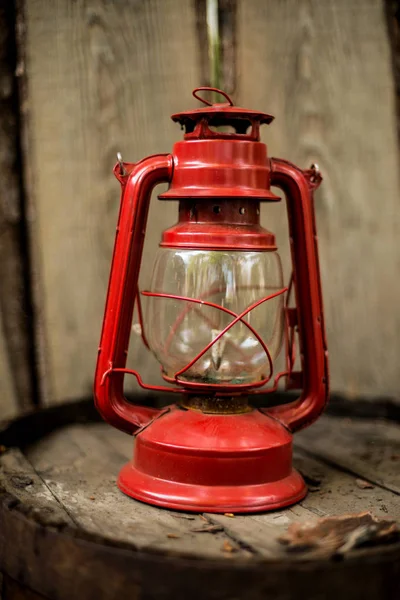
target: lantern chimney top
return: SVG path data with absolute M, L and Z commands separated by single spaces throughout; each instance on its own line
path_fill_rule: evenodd
M 216 88 L 208 87 L 197 87 L 193 92 L 193 96 L 207 106 L 206 107 L 183 112 L 172 115 L 172 120 L 180 124 L 185 130 L 184 140 L 205 139 L 222 139 L 260 141 L 259 125 L 271 123 L 274 117 L 268 114 L 235 106 L 227 93 Z M 222 103 L 213 103 L 199 95 L 199 92 L 212 92 L 222 95 L 227 101 Z

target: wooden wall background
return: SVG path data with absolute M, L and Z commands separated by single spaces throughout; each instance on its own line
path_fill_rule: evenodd
M 204 0 L 18 0 L 15 7 L 0 10 L 0 19 L 16 36 L 2 38 L 0 91 L 9 115 L 0 119 L 6 130 L 12 120 L 14 129 L 0 141 L 0 173 L 7 185 L 0 185 L 0 243 L 9 228 L 18 229 L 17 243 L 0 245 L 2 263 L 11 253 L 20 269 L 2 276 L 0 304 L 0 410 L 4 418 L 36 405 L 60 402 L 90 394 L 108 277 L 119 199 L 118 185 L 111 173 L 117 150 L 130 162 L 152 153 L 169 151 L 182 132 L 169 120 L 170 113 L 195 106 L 190 90 L 210 82 Z M 219 84 L 233 94 L 236 103 L 275 114 L 276 120 L 263 134 L 271 155 L 284 157 L 304 167 L 317 161 L 325 177 L 317 196 L 316 205 L 333 389 L 354 400 L 361 397 L 398 397 L 400 341 L 400 255 L 399 164 L 395 84 L 387 18 L 397 18 L 381 0 L 219 0 L 222 59 Z M 153 202 L 150 217 L 151 227 L 144 258 L 145 278 L 162 228 L 174 221 L 175 206 Z M 283 206 L 263 212 L 264 224 L 277 231 L 285 256 Z M 154 363 L 142 350 L 132 347 L 130 360 L 151 379 Z M 12 187 L 19 216 L 11 225 L 5 209 Z M 15 338 L 10 335 L 10 323 L 18 330 Z

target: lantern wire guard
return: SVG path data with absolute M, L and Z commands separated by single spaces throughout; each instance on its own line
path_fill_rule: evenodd
M 184 388 L 201 393 L 220 390 L 219 395 L 241 394 L 244 390 L 252 394 L 261 394 L 272 393 L 277 390 L 280 379 L 284 377 L 290 378 L 295 360 L 295 327 L 293 321 L 295 310 L 288 307 L 292 288 L 293 276 L 291 275 L 289 285 L 282 289 L 257 301 L 239 314 L 215 303 L 202 299 L 191 298 L 178 295 L 145 291 L 141 292 L 143 296 L 173 299 L 195 304 L 210 306 L 231 315 L 233 319 L 223 330 L 218 333 L 210 343 L 206 346 L 182 368 L 176 372 L 173 378 L 163 373 L 163 379 L 172 384 L 181 384 Z M 269 368 L 269 374 L 258 382 L 247 384 L 235 384 L 231 386 L 224 384 L 214 384 L 184 381 L 178 377 L 187 371 L 239 321 L 245 325 L 256 338 L 267 356 Z M 274 377 L 273 387 L 265 387 L 270 381 L 273 375 L 273 361 L 267 344 L 258 333 L 243 317 L 262 304 L 285 293 L 285 326 L 284 330 L 285 342 L 285 354 L 286 370 L 280 372 Z M 114 372 L 134 375 L 140 387 L 147 390 L 177 393 L 182 393 L 182 388 L 173 388 L 165 386 L 154 385 L 143 382 L 141 376 L 136 370 L 124 368 L 111 368 L 105 372 L 101 383 L 104 385 L 105 378 Z M 145 333 L 142 308 L 139 293 L 136 297 L 138 311 L 138 315 L 142 340 L 145 346 L 149 348 Z M 180 319 L 184 317 L 185 311 L 181 311 Z M 172 332 L 176 329 L 177 321 L 172 327 Z

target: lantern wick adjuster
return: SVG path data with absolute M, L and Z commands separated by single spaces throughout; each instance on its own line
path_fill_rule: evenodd
M 121 176 L 125 176 L 127 173 L 126 168 L 125 170 L 124 164 L 122 158 L 122 156 L 120 152 L 117 152 L 117 160 L 119 164 L 120 170 L 120 174 Z

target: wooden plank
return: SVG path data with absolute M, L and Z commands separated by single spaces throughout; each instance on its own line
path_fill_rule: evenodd
M 361 477 L 395 493 L 400 495 L 400 428 L 396 425 L 385 421 L 342 418 L 325 416 L 315 423 L 312 427 L 301 432 L 296 437 L 296 444 L 306 451 L 329 462 L 339 466 Z
M 14 385 L 12 378 L 9 361 L 2 324 L 2 317 L 0 312 L 0 420 L 11 418 L 17 414 L 18 410 Z
M 392 63 L 396 98 L 397 128 L 398 139 L 400 140 L 400 28 L 399 30 L 400 18 L 397 0 L 384 0 L 384 4 L 386 9 L 386 16 L 389 36 L 389 40 L 391 48 Z
M 4 576 L 3 580 L 2 595 L 0 591 L 0 600 L 47 600 L 44 596 L 36 593 L 31 590 L 24 585 L 18 582 L 7 576 Z
M 52 526 L 62 527 L 67 525 L 74 526 L 74 521 L 64 509 L 43 481 L 38 475 L 35 470 L 19 449 L 13 448 L 4 453 L 1 457 L 0 464 L 0 487 L 7 492 L 11 494 L 27 507 L 30 511 L 34 511 L 37 517 L 44 521 L 47 525 Z
M 9 576 L 51 600 L 69 600 L 73 598 L 89 600 L 128 600 L 134 598 L 159 598 L 165 600 L 203 600 L 205 596 L 218 600 L 231 600 L 236 597 L 251 600 L 263 600 L 267 597 L 282 600 L 293 598 L 300 600 L 337 600 L 361 600 L 365 598 L 372 600 L 397 600 L 399 589 L 399 544 L 358 552 L 348 560 L 292 560 L 287 558 L 283 561 L 249 560 L 217 560 L 188 560 L 184 557 L 137 552 L 129 548 L 108 544 L 94 536 L 75 535 L 49 527 L 44 527 L 31 518 L 27 518 L 0 494 L 0 514 L 1 534 L 7 546 L 0 544 L 0 566 Z
M 43 337 L 46 347 L 46 364 L 45 375 L 49 382 L 47 402 L 58 401 L 90 394 L 106 293 L 119 201 L 119 187 L 111 172 L 119 150 L 125 160 L 136 161 L 149 154 L 170 151 L 174 140 L 181 138 L 180 129 L 170 121 L 169 115 L 190 103 L 190 92 L 199 82 L 197 62 L 194 7 L 191 1 L 158 0 L 121 2 L 57 0 L 50 3 L 44 0 L 36 0 L 25 4 L 27 78 L 26 145 L 27 175 L 32 210 L 30 214 L 35 266 L 41 275 L 41 289 L 37 290 L 36 302 L 43 311 Z M 162 228 L 175 221 L 175 203 L 153 204 L 150 216 L 150 237 L 145 249 L 145 276 Z M 160 369 L 148 362 L 143 351 L 136 350 L 131 361 L 149 378 Z
M 285 555 L 285 551 L 278 539 L 286 530 L 291 523 L 316 522 L 320 517 L 359 513 L 365 511 L 369 511 L 377 517 L 394 519 L 400 522 L 400 505 L 396 496 L 390 491 L 376 487 L 372 489 L 360 489 L 356 482 L 357 477 L 340 471 L 333 467 L 306 455 L 298 450 L 295 454 L 295 465 L 307 479 L 311 478 L 320 482 L 315 491 L 310 492 L 302 502 L 285 510 L 257 515 L 228 517 L 223 515 L 207 515 L 211 522 L 221 524 L 233 539 L 240 539 L 244 546 L 249 545 L 255 551 L 265 557 L 271 558 Z
M 352 397 L 363 394 L 371 396 L 391 395 L 398 398 L 398 368 L 400 317 L 400 285 L 398 280 L 400 212 L 397 207 L 400 188 L 394 85 L 383 4 L 382 0 L 301 0 L 297 1 L 241 0 L 238 4 L 238 78 L 235 99 L 239 104 L 270 112 L 276 116 L 276 121 L 263 131 L 263 139 L 268 142 L 270 155 L 283 157 L 305 168 L 317 161 L 325 179 L 316 197 L 316 211 L 333 389 Z M 265 206 L 264 223 L 278 234 L 278 242 L 285 240 L 286 222 L 283 207 Z
M 169 538 L 170 547 L 161 551 L 148 547 L 144 553 L 130 541 L 120 539 L 119 533 L 127 524 L 123 517 L 118 524 L 115 520 L 121 506 L 114 502 L 112 514 L 102 516 L 112 521 L 112 537 L 102 537 L 108 524 L 95 524 L 101 513 L 97 500 L 93 500 L 85 518 L 93 523 L 75 530 L 49 525 L 34 518 L 29 496 L 17 506 L 11 496 L 0 490 L 0 569 L 20 584 L 48 598 L 63 600 L 74 598 L 102 599 L 143 597 L 173 599 L 214 597 L 223 600 L 236 597 L 260 600 L 268 595 L 279 600 L 295 597 L 311 600 L 324 597 L 330 600 L 337 598 L 389 598 L 394 600 L 398 598 L 399 543 L 354 551 L 344 561 L 328 560 L 316 552 L 313 556 L 283 551 L 283 545 L 278 546 L 280 554 L 271 556 L 269 543 L 292 522 L 291 511 L 298 510 L 296 520 L 304 520 L 308 514 L 315 519 L 321 514 L 334 514 L 372 509 L 375 514 L 381 502 L 388 506 L 383 517 L 399 519 L 400 507 L 394 494 L 386 490 L 357 488 L 354 477 L 299 452 L 296 456 L 296 464 L 311 483 L 320 489 L 310 493 L 305 501 L 293 508 L 265 515 L 237 517 L 211 516 L 226 522 L 229 543 L 240 547 L 242 551 L 217 555 L 198 553 L 195 560 L 187 560 L 188 554 L 173 545 L 179 540 Z M 49 489 L 58 481 L 70 486 L 73 481 L 78 494 L 90 490 L 90 481 L 104 479 L 104 485 L 111 489 L 111 469 L 117 468 L 130 452 L 130 438 L 120 434 L 104 423 L 85 427 L 73 425 L 55 432 L 28 450 L 27 454 L 42 472 Z M 8 460 L 8 475 L 26 473 L 25 457 L 9 451 L 0 460 Z M 169 519 L 172 514 L 177 519 L 188 515 L 153 508 L 152 519 Z M 27 484 L 21 477 L 17 482 L 17 492 Z M 80 511 L 70 502 L 73 516 Z M 127 498 L 130 507 L 140 504 Z M 201 548 L 208 542 L 202 537 Z M 147 514 L 146 525 L 151 528 Z M 276 522 L 270 525 L 268 518 Z
M 27 456 L 54 495 L 84 531 L 97 534 L 116 542 L 130 544 L 139 549 L 206 557 L 222 557 L 231 555 L 224 552 L 224 542 L 235 548 L 235 554 L 244 557 L 250 557 L 248 549 L 240 549 L 223 531 L 209 532 L 197 532 L 193 530 L 206 528 L 209 524 L 198 516 L 158 509 L 133 500 L 120 492 L 116 486 L 116 476 L 126 460 L 128 452 L 121 454 L 107 441 L 113 432 L 112 428 L 101 423 L 82 426 L 78 425 L 70 426 L 49 436 L 28 449 Z M 126 450 L 132 451 L 132 438 L 126 435 Z
M 0 302 L 0 419 L 11 417 L 19 411 L 32 407 L 34 401 L 33 392 L 33 361 L 32 348 L 29 337 L 31 328 L 31 318 L 29 302 L 29 285 L 26 279 L 26 245 L 21 183 L 21 167 L 19 147 L 19 122 L 17 89 L 15 75 L 16 70 L 14 9 L 12 3 L 3 3 L 0 9 L 0 258 L 0 283 L 1 287 Z
M 308 456 L 305 452 L 296 447 L 295 452 L 295 464 L 307 481 L 312 480 L 320 481 L 319 485 L 310 485 L 312 490 L 300 505 L 318 516 L 331 516 L 369 511 L 378 518 L 393 519 L 400 523 L 400 504 L 395 494 L 388 490 L 380 488 L 377 484 L 374 488 L 360 487 L 360 481 L 358 476 L 341 471 L 333 465 L 328 465 L 317 458 Z

